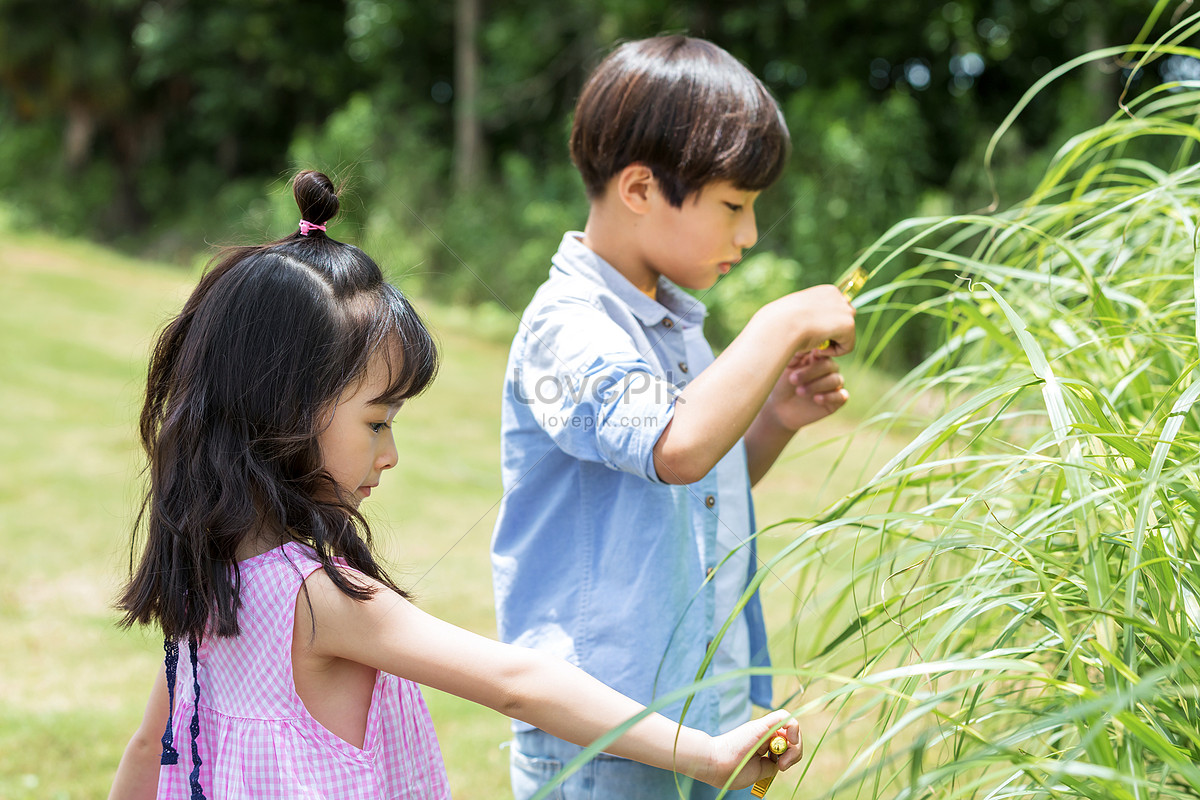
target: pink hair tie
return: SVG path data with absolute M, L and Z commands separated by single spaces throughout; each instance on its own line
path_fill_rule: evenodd
M 299 231 L 302 236 L 307 236 L 311 231 L 315 230 L 326 231 L 326 225 L 322 224 L 315 224 L 302 219 L 300 223 Z

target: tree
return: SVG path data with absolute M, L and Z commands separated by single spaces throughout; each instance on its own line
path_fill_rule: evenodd
M 184 182 L 196 177 L 195 165 L 206 164 L 207 190 L 234 176 L 268 174 L 277 168 L 298 123 L 322 120 L 354 87 L 365 85 L 364 75 L 347 53 L 344 8 L 317 0 L 282 3 L 271 0 L 64 0 L 48 4 L 32 0 L 0 0 L 0 12 L 8 23 L 0 31 L 0 80 L 15 98 L 14 112 L 24 122 L 58 120 L 64 134 L 60 167 L 78 174 L 98 159 L 113 163 L 119 176 L 117 191 L 104 227 L 136 231 L 149 220 L 147 208 L 189 189 Z
M 454 156 L 456 187 L 467 190 L 477 182 L 483 159 L 483 134 L 478 111 L 479 67 L 478 37 L 480 17 L 480 0 L 456 0 L 455 29 L 455 83 L 454 92 L 455 114 L 455 133 Z

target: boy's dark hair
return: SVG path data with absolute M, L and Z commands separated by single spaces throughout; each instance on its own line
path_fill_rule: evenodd
M 576 107 L 570 142 L 571 157 L 582 175 L 590 199 L 601 197 L 609 180 L 632 162 L 649 166 L 667 199 L 675 207 L 712 180 L 727 180 L 744 190 L 762 190 L 779 178 L 790 151 L 790 138 L 778 104 L 763 85 L 741 62 L 711 42 L 675 34 L 625 43 L 604 59 L 587 80 Z
M 377 401 L 389 405 L 421 392 L 435 376 L 438 360 L 435 343 L 407 299 L 385 279 L 378 265 L 361 250 L 313 230 L 261 246 L 233 248 L 215 258 L 180 312 L 162 331 L 152 352 L 139 434 L 148 457 L 149 484 L 134 531 L 145 529 L 144 552 L 135 570 L 118 601 L 125 625 L 158 622 L 168 637 L 236 636 L 240 578 L 236 565 L 238 545 L 248 536 L 284 537 L 312 545 L 328 577 L 348 596 L 366 600 L 372 591 L 348 578 L 336 559 L 400 592 L 373 556 L 369 526 L 323 466 L 318 440 L 340 395 L 362 380 L 371 359 L 383 358 L 390 372 L 389 387 Z M 339 204 L 333 185 L 322 173 L 307 171 L 296 175 L 293 191 L 303 220 L 321 226 L 337 213 Z

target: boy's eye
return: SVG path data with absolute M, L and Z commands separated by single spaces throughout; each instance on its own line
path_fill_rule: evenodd
M 379 433 L 382 429 L 390 427 L 386 422 L 379 422 L 375 423 L 369 423 L 369 426 L 373 433 Z
M 743 209 L 743 205 L 739 204 L 732 203 L 726 202 L 725 204 L 731 211 L 735 212 L 739 212 Z

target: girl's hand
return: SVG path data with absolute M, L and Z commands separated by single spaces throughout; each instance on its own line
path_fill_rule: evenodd
M 827 416 L 841 408 L 850 398 L 844 387 L 844 380 L 835 361 L 817 351 L 804 351 L 795 355 L 785 368 L 763 408 L 781 428 L 793 431 Z
M 737 774 L 730 785 L 731 789 L 745 788 L 759 780 L 785 770 L 799 762 L 803 754 L 799 723 L 783 709 L 762 718 L 747 723 L 727 733 L 712 739 L 712 774 L 696 776 L 712 786 L 723 787 L 749 753 L 754 754 Z M 768 746 L 769 741 L 780 728 L 786 733 L 788 747 L 776 760 L 772 760 Z

